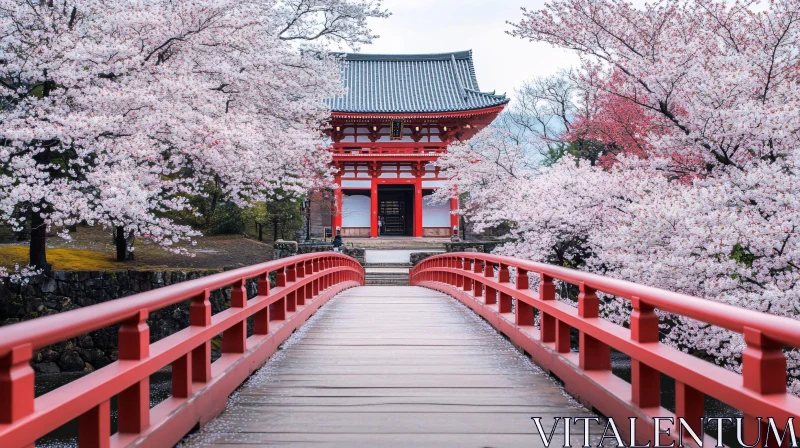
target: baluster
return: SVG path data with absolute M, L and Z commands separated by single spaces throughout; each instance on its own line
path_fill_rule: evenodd
M 534 312 L 534 308 L 530 305 L 522 300 L 521 295 L 516 299 L 515 320 L 516 326 L 534 326 L 535 322 Z M 529 291 L 529 285 L 528 272 L 524 269 L 517 267 L 516 283 L 515 288 L 520 291 Z
M 631 375 L 632 397 L 633 403 L 642 408 L 660 406 L 660 372 L 632 357 L 631 362 Z M 637 297 L 631 297 L 632 310 L 630 325 L 632 339 L 640 343 L 647 343 L 658 342 L 659 338 L 658 325 L 659 321 L 653 307 L 643 302 Z
M 286 280 L 287 284 L 290 283 L 295 282 L 297 279 L 296 273 L 295 264 L 291 264 L 286 267 Z
M 472 291 L 473 287 L 473 280 L 465 275 L 463 278 L 463 287 L 466 292 Z M 466 271 L 472 271 L 472 264 L 471 266 L 472 260 L 470 259 L 465 259 L 464 262 L 463 269 Z
M 473 283 L 474 295 L 476 299 L 483 296 L 483 289 L 484 285 L 482 281 L 476 279 Z M 473 273 L 478 274 L 482 274 L 483 270 L 481 262 L 483 261 L 476 258 L 474 265 Z
M 110 438 L 111 434 L 110 421 L 110 401 L 106 400 L 83 414 L 78 418 L 78 446 L 81 448 L 105 448 L 110 447 Z
M 464 288 L 465 279 L 464 278 L 461 274 L 455 273 L 456 278 L 455 285 L 458 288 Z M 455 269 L 463 270 L 463 258 L 459 257 L 455 259 Z
M 496 293 L 495 289 L 490 286 L 490 281 L 488 280 L 487 281 L 484 286 L 485 290 L 485 301 L 484 301 L 487 305 L 496 304 Z M 494 278 L 494 269 L 495 263 L 487 261 L 485 263 L 484 277 L 488 279 L 492 279 Z
M 276 287 L 284 287 L 286 286 L 286 282 L 285 267 L 281 267 L 277 269 L 276 274 Z
M 704 395 L 702 392 L 676 380 L 675 383 L 675 413 L 676 417 L 683 417 L 695 433 L 702 438 L 702 429 L 703 425 L 701 420 L 704 416 Z M 678 422 L 676 418 L 676 435 L 679 428 Z M 655 389 L 660 392 L 660 387 Z
M 304 306 L 305 302 L 305 286 L 301 286 L 296 292 L 295 297 L 296 307 L 300 307 Z M 298 281 L 305 277 L 305 264 L 306 263 L 302 262 L 297 265 L 296 273 L 297 277 L 297 281 Z
M 293 291 L 286 294 L 286 310 L 287 314 L 290 313 L 296 312 L 297 307 L 296 304 L 296 291 Z
M 746 347 L 742 355 L 742 367 L 743 387 L 763 395 L 780 394 L 786 394 L 787 372 L 787 365 L 786 358 L 783 352 L 781 343 L 769 338 L 759 330 L 745 326 L 743 333 Z M 742 410 L 744 414 L 744 443 L 752 443 L 756 440 L 758 433 L 765 434 L 767 429 L 766 422 L 762 421 L 760 429 L 756 416 L 748 414 L 746 410 Z M 777 421 L 776 424 L 786 423 Z
M 286 299 L 285 295 L 274 302 L 270 311 L 270 315 L 271 321 L 282 321 L 286 319 L 287 312 L 286 311 Z
M 244 353 L 246 350 L 246 319 L 244 319 L 234 324 L 229 328 L 223 331 L 221 353 Z M 233 286 L 231 292 L 231 308 L 245 308 L 247 304 L 247 294 L 244 286 L 245 282 L 244 279 L 239 279 Z
M 171 376 L 172 396 L 176 398 L 188 398 L 192 393 L 192 364 L 191 356 L 192 352 L 189 352 L 172 362 Z
M 33 350 L 31 344 L 27 343 L 13 348 L 10 352 L 0 357 L 0 394 L 3 398 L 0 402 L 0 424 L 8 424 L 18 421 L 34 412 L 34 380 L 35 374 L 30 364 Z
M 118 396 L 118 433 L 139 433 L 149 426 L 150 422 L 149 395 L 149 376 L 145 378 L 124 390 Z M 120 361 L 129 360 L 137 361 L 147 358 L 149 354 L 149 328 L 146 321 L 149 315 L 148 310 L 140 310 L 135 316 L 122 323 L 118 333 L 118 356 Z
M 555 320 L 556 326 L 555 334 L 556 338 L 555 342 L 556 348 L 557 353 L 569 353 L 571 350 L 570 337 L 570 333 L 571 327 L 563 321 L 557 319 Z
M 312 300 L 314 296 L 313 289 L 313 285 L 314 281 L 312 280 L 308 282 L 305 288 L 306 291 L 305 300 Z M 313 265 L 312 260 L 307 260 L 305 263 L 305 275 L 311 277 L 313 276 Z
M 541 342 L 556 342 L 556 319 L 551 315 L 543 311 L 541 313 L 540 330 Z M 555 300 L 555 285 L 553 281 L 553 277 L 548 276 L 544 274 L 540 274 L 539 300 L 546 301 L 550 301 Z
M 315 275 L 320 271 L 319 259 L 315 258 L 312 262 L 312 271 L 315 276 L 314 280 L 312 282 L 312 296 L 315 297 L 319 295 L 320 288 L 319 287 L 319 281 L 320 283 L 319 277 Z
M 192 377 L 193 381 L 204 382 L 210 381 L 211 377 L 211 341 L 206 341 L 191 351 L 192 373 Z M 203 327 L 211 325 L 211 316 L 210 291 L 206 288 L 202 293 L 192 299 L 190 306 L 190 326 L 198 326 Z
M 610 346 L 580 330 L 579 335 L 579 345 L 580 349 L 579 360 L 580 367 L 585 370 L 611 370 L 610 353 Z M 598 318 L 599 314 L 599 299 L 596 294 L 596 290 L 590 287 L 586 286 L 584 282 L 579 282 L 580 293 L 578 299 L 578 315 L 585 319 L 591 319 Z
M 498 290 L 498 313 L 510 313 L 512 310 L 512 303 L 511 296 Z M 508 265 L 504 264 L 500 264 L 500 267 L 498 275 L 498 282 L 502 284 L 509 284 L 510 280 Z
M 254 314 L 253 331 L 254 335 L 265 335 L 269 333 L 269 322 L 270 318 L 269 313 L 269 306 L 267 306 Z M 258 294 L 259 297 L 269 297 L 270 291 L 269 272 L 260 274 L 257 282 Z

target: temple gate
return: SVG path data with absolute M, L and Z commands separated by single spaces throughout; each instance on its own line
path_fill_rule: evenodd
M 451 199 L 449 204 L 435 204 L 427 198 L 447 181 L 433 164 L 452 141 L 464 141 L 492 122 L 509 101 L 505 96 L 479 91 L 471 51 L 452 53 L 417 55 L 387 55 L 345 54 L 344 82 L 348 93 L 330 101 L 332 116 L 328 133 L 332 139 L 333 162 L 336 172 L 335 210 L 332 217 L 332 229 L 340 229 L 343 237 L 377 237 L 382 236 L 449 237 L 458 226 L 458 217 L 450 213 L 457 208 L 457 198 Z

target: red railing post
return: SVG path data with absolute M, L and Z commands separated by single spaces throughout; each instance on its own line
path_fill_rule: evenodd
M 660 372 L 653 368 L 635 359 L 631 359 L 631 376 L 632 400 L 637 406 L 644 408 L 660 406 Z M 633 309 L 630 322 L 631 338 L 635 341 L 642 343 L 657 343 L 659 339 L 658 318 L 653 307 L 643 302 L 637 297 L 631 297 L 631 303 Z
M 485 289 L 485 294 L 484 301 L 487 305 L 496 304 L 496 290 L 490 286 L 489 280 L 487 281 L 484 287 Z M 494 269 L 495 263 L 485 261 L 484 277 L 488 279 L 494 279 Z
M 172 363 L 171 376 L 172 396 L 178 398 L 188 398 L 192 393 L 192 363 L 191 358 L 192 352 L 188 352 L 176 360 Z
M 555 322 L 555 340 L 556 352 L 561 353 L 567 353 L 571 351 L 571 344 L 570 337 L 571 327 L 566 323 L 560 320 L 556 319 Z
M 34 412 L 34 388 L 35 374 L 30 364 L 33 352 L 31 344 L 24 344 L 13 348 L 5 355 L 0 357 L 0 396 L 4 397 L 0 401 L 0 424 L 9 424 L 29 415 Z
M 280 267 L 276 272 L 276 287 L 285 287 L 286 285 L 286 280 L 285 267 Z
M 607 370 L 611 369 L 610 355 L 610 346 L 580 330 L 579 335 L 579 363 L 581 368 L 585 370 Z M 599 318 L 599 299 L 596 294 L 596 290 L 587 286 L 584 282 L 580 282 L 580 293 L 578 299 L 578 315 L 585 319 L 592 319 Z
M 743 333 L 744 339 L 747 345 L 742 355 L 742 374 L 744 387 L 764 395 L 771 394 L 781 394 L 786 392 L 787 372 L 786 359 L 781 344 L 768 338 L 761 331 L 745 326 Z
M 296 295 L 294 290 L 286 295 L 286 313 L 296 312 Z M 286 278 L 287 284 L 291 283 L 296 281 L 296 273 L 294 264 L 291 264 L 286 267 Z
M 474 297 L 478 298 L 483 296 L 483 288 L 484 284 L 479 280 L 474 280 L 473 285 L 474 293 Z M 477 274 L 481 274 L 483 271 L 482 260 L 478 259 L 475 259 L 473 273 Z
M 110 401 L 106 400 L 80 416 L 78 420 L 78 446 L 81 448 L 105 448 L 110 447 L 110 438 L 111 434 L 110 419 Z
M 234 324 L 228 329 L 223 331 L 221 350 L 222 353 L 244 353 L 246 350 L 246 340 L 247 336 L 246 325 L 246 319 Z M 245 288 L 245 279 L 241 279 L 233 285 L 231 292 L 231 308 L 244 308 L 247 304 L 247 294 Z
M 319 279 L 317 276 L 312 282 L 312 296 L 315 297 L 319 294 Z M 312 270 L 313 274 L 317 274 L 320 271 L 319 260 L 316 258 L 312 260 Z
M 677 380 L 675 382 L 675 413 L 676 417 L 683 417 L 695 433 L 700 436 L 703 426 L 702 419 L 704 416 L 704 394 L 700 391 Z
M 287 293 L 285 297 L 286 301 L 285 300 L 287 314 L 289 313 L 296 312 L 297 308 L 296 303 L 296 291 L 292 291 L 292 292 Z
M 269 305 L 254 314 L 253 331 L 254 335 L 265 335 L 269 333 Z M 269 297 L 270 291 L 269 273 L 266 272 L 258 276 L 257 289 L 257 295 L 260 297 Z
M 763 395 L 786 394 L 787 372 L 787 362 L 780 343 L 767 337 L 759 330 L 745 326 L 743 333 L 746 347 L 742 355 L 742 375 L 744 387 Z M 743 442 L 747 444 L 756 442 L 759 434 L 765 435 L 767 429 L 766 422 L 757 420 L 757 416 L 749 414 L 747 409 L 742 409 L 744 416 L 744 438 Z M 776 424 L 786 423 L 776 421 Z
M 295 297 L 295 302 L 297 307 L 302 307 L 305 303 L 305 286 L 301 286 L 296 292 Z M 305 262 L 297 263 L 296 272 L 297 281 L 298 281 L 305 277 Z
M 124 390 L 118 396 L 118 433 L 139 433 L 149 426 L 150 422 L 149 393 L 149 376 Z M 149 357 L 149 338 L 150 332 L 146 321 L 149 314 L 147 310 L 140 310 L 134 317 L 122 323 L 118 335 L 118 355 L 120 360 L 133 360 L 138 361 Z
M 192 373 L 192 381 L 205 382 L 211 381 L 211 341 L 206 341 L 191 351 Z M 207 326 L 211 325 L 211 316 L 210 291 L 206 288 L 203 293 L 193 298 L 190 307 L 190 326 Z
M 512 309 L 512 301 L 511 296 L 498 290 L 498 313 L 511 313 Z M 502 284 L 510 284 L 510 276 L 509 272 L 508 265 L 504 264 L 500 264 L 500 268 L 498 274 L 498 282 Z
M 464 278 L 461 274 L 457 273 L 455 275 L 455 286 L 458 288 L 463 288 L 464 286 Z M 458 256 L 455 260 L 455 269 L 463 270 L 463 258 L 459 257 Z
M 540 314 L 540 336 L 542 342 L 556 342 L 556 319 L 551 315 L 542 311 Z M 555 300 L 555 285 L 553 281 L 553 278 L 544 274 L 540 274 L 539 299 L 543 301 Z
M 515 322 L 517 326 L 534 326 L 535 323 L 534 308 L 530 305 L 519 298 L 516 299 L 515 318 Z M 529 286 L 528 271 L 517 267 L 516 272 L 516 283 L 515 288 L 520 291 L 525 291 L 529 290 Z
M 464 276 L 463 285 L 464 291 L 473 291 L 473 280 L 466 276 Z M 473 260 L 469 259 L 465 259 L 463 269 L 466 271 L 472 271 L 472 264 Z
M 305 293 L 305 300 L 311 300 L 315 296 L 313 292 L 313 279 L 305 286 L 306 295 Z M 313 277 L 313 265 L 312 260 L 307 260 L 305 263 L 305 275 L 309 277 Z

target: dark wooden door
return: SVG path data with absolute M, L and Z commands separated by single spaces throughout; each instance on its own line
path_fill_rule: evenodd
M 384 200 L 379 202 L 379 215 L 383 221 L 382 234 L 387 235 L 405 235 L 405 201 L 401 200 Z

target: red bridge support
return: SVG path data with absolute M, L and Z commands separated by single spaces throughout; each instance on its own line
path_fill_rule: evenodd
M 73 419 L 79 418 L 79 447 L 146 446 L 173 446 L 197 424 L 204 425 L 224 409 L 229 395 L 256 369 L 268 359 L 285 339 L 329 299 L 345 289 L 364 284 L 364 271 L 356 260 L 339 254 L 320 253 L 297 256 L 217 274 L 108 302 L 0 328 L 0 444 L 3 448 L 30 447 L 39 438 Z M 33 351 L 113 324 L 119 324 L 119 360 L 34 400 L 34 373 L 30 365 Z M 151 344 L 147 319 L 150 313 L 183 301 L 190 301 L 190 327 Z M 168 365 L 172 365 L 172 396 L 150 409 L 149 376 Z M 232 286 L 230 308 L 212 316 L 209 299 L 210 291 Z M 118 434 L 110 434 L 110 399 L 116 395 L 119 403 Z M 222 356 L 211 363 L 211 339 L 221 333 L 222 337 Z M 248 300 L 244 284 L 250 279 L 257 279 L 258 295 Z M 253 316 L 253 335 L 247 338 L 247 320 Z M 270 288 L 270 275 L 274 275 L 276 287 Z
M 567 390 L 587 406 L 621 422 L 628 422 L 628 417 L 637 417 L 636 440 L 643 444 L 654 438 L 654 417 L 672 417 L 676 422 L 668 435 L 660 435 L 661 445 L 678 444 L 677 417 L 683 417 L 698 434 L 706 394 L 744 412 L 744 441 L 749 444 L 756 442 L 759 418 L 773 417 L 781 432 L 789 419 L 800 420 L 800 398 L 786 393 L 787 369 L 783 346 L 800 348 L 800 322 L 788 318 L 770 315 L 641 285 L 550 265 L 485 254 L 451 253 L 425 259 L 410 272 L 410 284 L 441 291 L 454 297 L 472 309 L 529 354 L 535 362 L 562 380 Z M 742 376 L 659 342 L 658 319 L 655 309 L 687 317 L 743 334 L 747 347 L 743 354 Z M 632 310 L 628 329 L 600 318 L 598 291 L 630 301 Z M 610 353 L 611 347 L 631 357 L 632 378 L 630 384 L 611 373 Z M 660 402 L 660 373 L 671 376 L 676 382 L 676 413 L 670 413 Z M 555 280 L 579 286 L 578 308 L 556 300 Z M 576 354 L 570 347 L 570 331 L 573 327 L 579 331 L 579 349 Z M 529 275 L 538 276 L 539 290 L 535 292 L 529 289 Z M 629 437 L 630 425 L 618 425 L 619 430 Z M 705 435 L 704 446 L 714 446 L 716 441 Z M 515 284 L 509 281 L 511 267 L 515 272 Z M 762 445 L 767 428 L 761 427 Z M 685 432 L 684 443 L 692 438 Z

